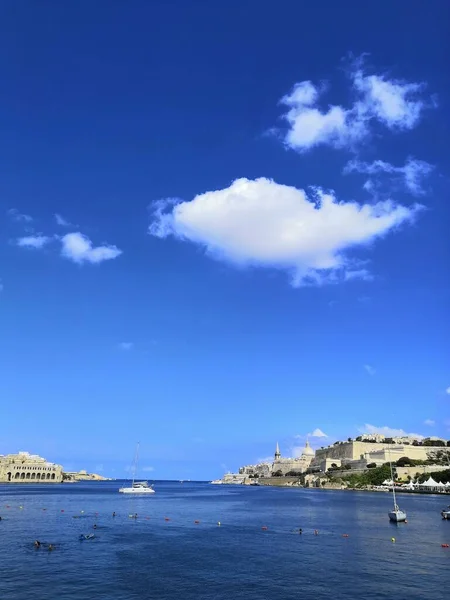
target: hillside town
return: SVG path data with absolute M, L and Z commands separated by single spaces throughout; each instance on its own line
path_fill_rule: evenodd
M 345 441 L 337 441 L 328 446 L 313 450 L 308 439 L 299 457 L 282 457 L 278 443 L 276 445 L 273 461 L 241 466 L 236 473 L 227 473 L 221 479 L 211 482 L 217 484 L 272 485 L 301 485 L 307 487 L 373 487 L 373 484 L 389 481 L 390 465 L 392 464 L 396 482 L 413 485 L 420 482 L 435 473 L 444 484 L 450 479 L 450 440 L 435 437 L 419 438 L 411 436 L 389 437 L 379 434 L 364 434 L 355 438 L 349 438 Z

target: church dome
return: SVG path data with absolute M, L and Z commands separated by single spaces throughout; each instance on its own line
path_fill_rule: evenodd
M 314 457 L 315 456 L 315 452 L 314 451 L 311 447 L 308 440 L 307 440 L 304 448 L 302 452 L 302 456 L 310 457 Z

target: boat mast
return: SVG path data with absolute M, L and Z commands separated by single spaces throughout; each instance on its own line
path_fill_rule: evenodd
M 132 487 L 134 487 L 135 478 L 139 454 L 139 441 L 137 444 L 134 462 L 133 466 L 132 479 Z
M 393 474 L 392 461 L 390 453 L 390 448 L 388 448 L 389 460 L 391 477 L 392 485 L 393 496 L 394 504 L 394 510 L 398 510 L 398 507 L 396 503 L 395 486 L 395 484 Z

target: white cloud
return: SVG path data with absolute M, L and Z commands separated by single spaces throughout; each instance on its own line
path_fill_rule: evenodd
M 429 426 L 433 426 L 435 425 L 435 421 L 430 419 L 426 419 L 424 422 L 425 425 Z
M 17 245 L 21 247 L 25 247 L 29 248 L 40 249 L 51 241 L 52 238 L 41 234 L 33 235 L 22 237 L 17 239 Z
M 446 394 L 449 394 L 450 396 L 450 387 L 446 388 Z
M 311 436 L 309 437 L 314 437 L 319 438 L 328 437 L 328 435 L 324 433 L 321 429 L 317 428 L 311 433 L 307 435 Z
M 58 213 L 54 214 L 54 217 L 57 224 L 58 225 L 62 227 L 70 227 L 73 225 Z
M 376 374 L 376 370 L 373 366 L 366 364 L 365 363 L 364 368 L 368 374 L 372 376 Z
M 427 103 L 419 97 L 425 86 L 421 83 L 411 83 L 400 80 L 390 79 L 382 75 L 366 75 L 362 68 L 362 59 L 359 59 L 352 67 L 350 74 L 355 102 L 348 108 L 337 105 L 332 105 L 323 110 L 319 105 L 320 96 L 325 92 L 325 86 L 316 86 L 310 81 L 303 81 L 295 84 L 291 92 L 283 97 L 280 102 L 289 109 L 283 116 L 290 126 L 284 136 L 285 144 L 292 149 L 302 152 L 322 144 L 337 148 L 354 146 L 358 142 L 370 135 L 371 122 L 376 121 L 390 129 L 412 129 L 417 123 Z
M 134 343 L 130 342 L 122 342 L 118 345 L 120 349 L 125 351 L 129 351 L 134 348 Z
M 144 472 L 152 472 L 156 469 L 152 466 L 145 466 L 140 469 Z
M 21 213 L 17 209 L 13 208 L 7 211 L 8 216 L 14 221 L 16 222 L 29 223 L 33 221 L 33 218 L 29 215 Z
M 421 179 L 431 173 L 434 167 L 430 164 L 424 161 L 409 158 L 403 167 L 396 167 L 391 164 L 381 160 L 377 160 L 371 163 L 355 160 L 349 161 L 344 169 L 344 174 L 356 172 L 372 175 L 383 173 L 391 174 L 400 176 L 406 189 L 412 194 L 418 196 L 425 193 L 421 185 Z M 366 191 L 373 193 L 376 186 L 372 180 L 367 180 L 363 186 Z
M 416 125 L 426 104 L 417 96 L 425 88 L 425 83 L 411 83 L 401 80 L 390 80 L 383 76 L 372 75 L 366 76 L 362 69 L 357 69 L 353 74 L 353 86 L 362 96 L 359 102 L 359 110 L 365 115 L 375 118 L 389 128 L 410 129 Z
M 408 436 L 413 437 L 419 440 L 423 439 L 423 435 L 416 433 L 408 433 L 401 429 L 392 428 L 387 426 L 380 427 L 369 424 L 365 424 L 364 427 L 359 428 L 360 433 L 379 434 L 384 435 L 387 437 L 401 437 Z
M 114 259 L 121 255 L 122 251 L 113 245 L 106 245 L 93 247 L 91 240 L 79 232 L 66 234 L 61 238 L 62 246 L 62 256 L 80 264 L 87 262 L 96 264 L 108 260 Z
M 267 463 L 273 463 L 274 459 L 274 457 L 273 455 L 271 456 L 261 457 L 257 459 L 256 464 Z
M 339 202 L 334 195 L 315 188 L 308 198 L 304 190 L 278 184 L 266 178 L 251 180 L 243 178 L 235 180 L 229 188 L 198 194 L 191 202 L 169 200 L 157 202 L 149 234 L 162 238 L 170 236 L 202 245 L 213 257 L 241 266 L 250 265 L 285 270 L 292 273 L 292 285 L 329 283 L 357 277 L 368 278 L 366 270 L 354 270 L 355 262 L 346 257 L 346 251 L 358 246 L 365 246 L 402 224 L 412 220 L 422 207 L 418 205 L 408 208 L 390 201 L 361 205 L 354 202 Z

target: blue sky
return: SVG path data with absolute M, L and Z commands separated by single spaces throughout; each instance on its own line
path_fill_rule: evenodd
M 2 92 L 0 96 L 0 399 L 3 417 L 0 452 L 27 449 L 71 468 L 95 469 L 116 477 L 123 476 L 140 439 L 142 471 L 154 478 L 211 478 L 272 453 L 277 439 L 285 456 L 303 445 L 306 435 L 318 429 L 328 437 L 311 437 L 313 447 L 379 427 L 450 438 L 449 299 L 449 153 L 450 78 L 446 30 L 449 8 L 445 1 L 343 6 L 337 3 L 261 2 L 142 1 L 129 3 L 47 2 L 4 3 L 0 10 Z

